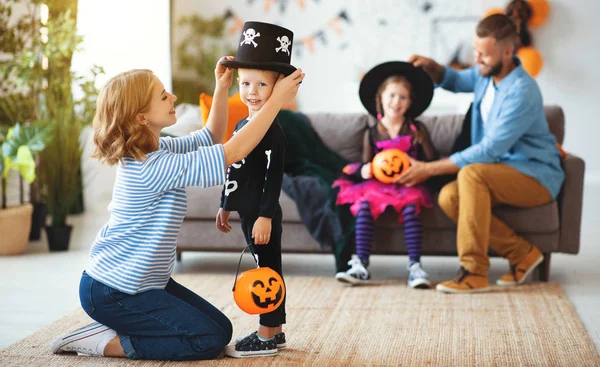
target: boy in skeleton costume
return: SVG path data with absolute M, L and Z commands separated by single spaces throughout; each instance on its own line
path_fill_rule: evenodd
M 260 267 L 270 267 L 283 277 L 281 262 L 282 209 L 278 203 L 283 179 L 283 169 L 286 140 L 283 130 L 276 119 L 260 143 L 247 157 L 231 165 L 227 171 L 227 179 L 222 193 L 220 208 L 216 218 L 216 227 L 224 233 L 230 232 L 229 215 L 231 211 L 237 211 L 240 217 L 241 225 L 246 241 L 254 248 Z M 246 22 L 241 36 L 235 61 L 228 60 L 222 65 L 238 69 L 238 78 L 241 99 L 248 108 L 249 115 L 237 124 L 234 134 L 245 126 L 260 110 L 270 96 L 276 81 L 282 75 L 288 75 L 297 69 L 290 64 L 293 33 L 287 29 L 271 24 L 256 22 Z M 285 346 L 285 335 L 282 331 L 282 325 L 286 322 L 285 301 L 274 311 L 260 315 L 259 327 L 257 331 L 243 338 L 238 338 L 235 344 L 227 346 L 225 350 L 226 355 L 233 357 L 274 356 Z

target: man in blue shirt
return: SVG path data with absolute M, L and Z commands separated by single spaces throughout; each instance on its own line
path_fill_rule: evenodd
M 474 47 L 476 66 L 459 72 L 442 66 L 433 60 L 414 54 L 408 61 L 423 68 L 440 87 L 455 92 L 474 92 L 471 126 L 471 146 L 444 159 L 433 162 L 414 162 L 410 169 L 398 179 L 399 184 L 414 185 L 434 176 L 458 173 L 457 179 L 442 188 L 438 201 L 445 213 L 457 223 L 457 248 L 461 266 L 457 278 L 439 284 L 436 290 L 451 293 L 481 292 L 490 288 L 487 275 L 489 267 L 488 245 L 498 254 L 508 259 L 511 271 L 498 279 L 497 284 L 504 286 L 521 284 L 544 259 L 538 248 L 521 237 L 492 213 L 492 207 L 504 204 L 523 208 L 539 206 L 550 202 L 557 197 L 564 179 L 555 138 L 550 131 L 544 114 L 542 97 L 537 83 L 523 68 L 519 60 L 514 55 L 517 31 L 513 22 L 506 15 L 496 14 L 485 18 L 477 26 Z

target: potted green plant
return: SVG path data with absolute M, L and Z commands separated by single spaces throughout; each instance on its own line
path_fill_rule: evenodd
M 36 166 L 35 155 L 43 150 L 48 136 L 48 130 L 35 125 L 23 126 L 18 122 L 14 127 L 9 129 L 3 140 L 0 151 L 0 164 L 2 187 L 2 208 L 0 212 L 0 233 L 4 234 L 0 239 L 0 255 L 11 255 L 23 253 L 28 243 L 31 228 L 33 205 L 25 202 L 23 192 L 23 181 L 32 184 L 36 178 Z M 20 185 L 20 205 L 9 207 L 7 203 L 7 181 L 8 175 L 11 170 L 19 171 Z
M 66 86 L 59 83 L 54 85 L 46 96 L 50 111 L 45 123 L 54 128 L 50 136 L 51 142 L 40 156 L 40 180 L 43 184 L 43 196 L 48 208 L 48 213 L 51 218 L 50 225 L 45 227 L 47 236 L 49 249 L 54 252 L 68 250 L 72 226 L 67 224 L 67 217 L 71 214 L 71 210 L 79 197 L 81 188 L 79 177 L 82 149 L 79 139 L 82 129 L 82 125 L 76 117 L 72 100 L 68 98 L 64 98 L 61 92 Z
M 36 21 L 38 12 L 37 0 L 4 0 L 0 5 L 0 42 L 4 56 L 0 61 L 0 78 L 3 82 L 0 86 L 0 126 L 12 127 L 17 121 L 28 123 L 36 120 L 39 116 L 39 105 L 38 100 L 39 90 L 42 85 L 42 75 L 29 62 L 26 57 L 26 52 L 40 35 L 40 22 Z M 36 180 L 30 185 L 29 200 L 33 207 L 30 240 L 39 240 L 41 228 L 45 222 L 46 214 L 46 206 L 40 198 L 38 184 Z M 5 57 L 11 55 L 15 57 Z
M 49 249 L 53 251 L 68 250 L 72 227 L 67 222 L 67 217 L 71 214 L 76 203 L 80 198 L 82 189 L 80 172 L 82 148 L 80 138 L 83 128 L 91 123 L 95 109 L 95 100 L 97 93 L 95 86 L 95 78 L 104 71 L 96 66 L 91 70 L 92 78 L 86 78 L 76 75 L 70 71 L 70 58 L 83 40 L 76 33 L 76 20 L 68 9 L 48 19 L 48 42 L 42 44 L 41 53 L 48 61 L 48 66 L 44 73 L 48 85 L 40 90 L 41 102 L 41 121 L 52 127 L 49 143 L 44 151 L 40 156 L 39 173 L 42 186 L 42 195 L 48 207 L 48 213 L 51 218 L 50 225 L 46 227 Z M 80 88 L 80 99 L 74 96 L 73 86 Z
M 178 33 L 181 40 L 172 56 L 177 58 L 173 60 L 185 74 L 179 75 L 173 75 L 173 91 L 178 97 L 178 103 L 188 103 L 197 105 L 199 96 L 203 92 L 212 94 L 215 84 L 213 73 L 215 64 L 222 55 L 235 55 L 236 49 L 229 46 L 225 39 L 226 24 L 228 15 L 224 16 L 217 16 L 207 19 L 195 14 L 181 17 L 172 31 Z M 229 93 L 233 95 L 238 91 L 235 82 Z
M 102 68 L 95 66 L 91 71 L 92 77 L 84 78 L 71 72 L 71 57 L 83 41 L 76 31 L 76 0 L 50 1 L 26 0 L 29 10 L 15 22 L 10 22 L 12 7 L 19 3 L 24 4 L 23 0 L 6 0 L 5 4 L 0 4 L 0 30 L 7 30 L 0 34 L 0 40 L 12 46 L 6 51 L 11 57 L 0 60 L 0 76 L 8 82 L 0 86 L 0 118 L 5 120 L 9 126 L 14 122 L 18 111 L 29 111 L 22 121 L 38 120 L 42 126 L 50 127 L 48 147 L 39 157 L 38 171 L 39 175 L 38 186 L 34 186 L 30 193 L 46 204 L 51 223 L 47 230 L 49 250 L 64 250 L 68 248 L 71 229 L 67 224 L 67 216 L 77 209 L 82 212 L 81 195 L 82 188 L 80 165 L 82 149 L 78 141 L 83 127 L 91 123 L 95 109 L 95 99 L 98 92 L 95 86 L 96 75 L 103 73 Z M 41 6 L 47 6 L 47 20 L 38 16 Z M 22 106 L 30 106 L 30 108 L 15 108 L 17 102 Z M 44 214 L 40 223 L 46 223 Z

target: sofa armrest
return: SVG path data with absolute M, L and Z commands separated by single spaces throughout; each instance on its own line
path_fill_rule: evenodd
M 565 180 L 561 191 L 558 198 L 560 225 L 560 229 L 559 252 L 575 254 L 579 253 L 580 243 L 581 221 L 582 215 L 585 162 L 580 158 L 574 155 L 568 154 L 563 161 L 563 168 L 565 172 Z

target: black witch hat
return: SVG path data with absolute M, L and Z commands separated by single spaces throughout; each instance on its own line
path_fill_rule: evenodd
M 376 99 L 376 94 L 381 84 L 389 77 L 395 75 L 402 75 L 411 83 L 412 92 L 415 96 L 407 113 L 408 116 L 414 118 L 422 114 L 428 107 L 433 97 L 433 91 L 434 87 L 431 78 L 420 68 L 415 67 L 410 63 L 398 61 L 393 61 L 380 64 L 374 67 L 365 74 L 361 82 L 359 89 L 359 96 L 363 105 L 372 116 L 377 116 Z

